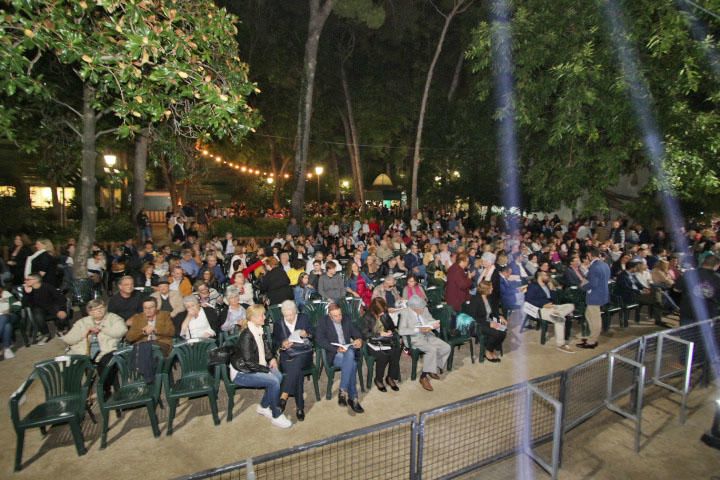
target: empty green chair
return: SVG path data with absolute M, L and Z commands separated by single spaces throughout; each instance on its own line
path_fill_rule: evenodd
M 173 433 L 173 423 L 179 398 L 194 398 L 205 396 L 209 398 L 214 424 L 218 426 L 220 422 L 217 405 L 217 396 L 219 384 L 218 372 L 216 368 L 214 375 L 209 372 L 208 359 L 208 352 L 217 346 L 214 339 L 191 339 L 185 342 L 175 345 L 171 354 L 165 363 L 164 373 L 162 379 L 169 410 L 167 432 L 168 436 Z M 177 380 L 173 379 L 172 368 L 176 361 L 181 367 L 181 376 Z
M 104 449 L 107 445 L 107 434 L 109 427 L 109 415 L 112 410 L 118 411 L 139 407 L 145 407 L 148 412 L 154 436 L 159 438 L 160 434 L 156 412 L 156 408 L 160 401 L 160 395 L 162 384 L 163 355 L 159 347 L 152 345 L 152 356 L 156 366 L 156 372 L 153 384 L 146 384 L 143 376 L 131 365 L 131 358 L 134 347 L 126 347 L 116 351 L 104 371 L 97 385 L 97 396 L 103 423 L 100 449 Z M 111 396 L 107 399 L 103 399 L 102 386 L 110 374 L 115 374 L 115 387 Z
M 460 347 L 466 343 L 470 344 L 469 345 L 471 357 L 471 362 L 475 364 L 473 337 L 467 334 L 462 334 L 451 329 L 451 319 L 453 310 L 447 303 L 443 303 L 433 308 L 434 315 L 440 322 L 440 337 L 451 346 L 451 352 L 448 358 L 447 367 L 448 371 L 452 370 L 455 349 Z
M 10 402 L 11 419 L 17 435 L 15 471 L 21 471 L 25 429 L 40 428 L 45 435 L 47 426 L 66 423 L 70 426 L 78 455 L 84 455 L 86 451 L 81 425 L 86 412 L 88 393 L 95 371 L 90 358 L 83 355 L 65 355 L 35 364 L 33 371 L 20 388 L 11 395 Z M 24 396 L 31 385 L 37 379 L 41 380 L 45 393 L 45 401 L 31 410 L 27 415 L 21 419 L 19 409 L 20 399 Z

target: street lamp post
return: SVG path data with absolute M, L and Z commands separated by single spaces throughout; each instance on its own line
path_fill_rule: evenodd
M 317 197 L 318 205 L 320 202 L 320 177 L 323 173 L 325 169 L 321 166 L 316 166 L 314 170 L 317 177 Z

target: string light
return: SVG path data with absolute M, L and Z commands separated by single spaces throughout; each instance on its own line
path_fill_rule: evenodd
M 200 156 L 213 160 L 217 163 L 246 174 L 268 177 L 264 180 L 269 184 L 273 184 L 276 178 L 280 178 L 289 179 L 290 177 L 289 173 L 279 174 L 276 176 L 274 172 L 270 172 L 250 167 L 246 165 L 239 164 L 225 160 L 219 155 L 213 153 L 206 147 L 196 142 L 195 148 Z M 311 174 L 307 177 L 310 178 Z

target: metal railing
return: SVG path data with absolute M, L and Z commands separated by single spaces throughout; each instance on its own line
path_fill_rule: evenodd
M 564 434 L 605 409 L 635 421 L 635 450 L 639 452 L 645 391 L 647 386 L 656 386 L 662 391 L 680 396 L 679 422 L 685 422 L 688 393 L 697 382 L 707 382 L 709 367 L 702 331 L 711 331 L 716 342 L 720 343 L 720 318 L 638 338 L 566 370 L 484 394 L 409 416 L 191 475 L 183 479 L 264 479 L 288 477 L 294 478 L 331 479 L 351 475 L 356 478 L 375 478 L 444 479 L 462 476 L 515 454 L 527 455 L 555 479 L 561 464 Z M 539 454 L 538 446 L 552 444 L 549 453 Z

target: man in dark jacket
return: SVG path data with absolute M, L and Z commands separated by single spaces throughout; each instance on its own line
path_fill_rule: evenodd
M 127 275 L 120 278 L 118 282 L 118 292 L 110 297 L 108 303 L 108 311 L 116 314 L 123 318 L 126 322 L 134 315 L 142 312 L 142 294 L 134 289 L 134 280 L 132 276 Z
M 27 277 L 23 286 L 24 294 L 22 300 L 23 307 L 30 307 L 32 314 L 32 319 L 41 335 L 38 345 L 44 345 L 50 341 L 50 336 L 47 321 L 54 318 L 56 325 L 59 332 L 66 332 L 69 326 L 68 323 L 67 302 L 65 297 L 54 287 L 42 281 L 42 277 L 38 274 L 32 274 Z
M 279 268 L 279 261 L 274 257 L 269 257 L 263 261 L 267 273 L 261 278 L 261 292 L 266 294 L 270 306 L 282 303 L 285 300 L 294 300 L 294 295 L 289 278 L 283 268 Z
M 328 315 L 321 319 L 317 326 L 316 338 L 317 344 L 326 351 L 327 360 L 329 364 L 341 370 L 340 389 L 337 403 L 341 406 L 349 406 L 356 414 L 365 412 L 359 403 L 356 382 L 357 365 L 356 356 L 362 346 L 362 334 L 350 320 L 343 317 L 341 308 L 336 304 L 330 304 L 328 308 Z

